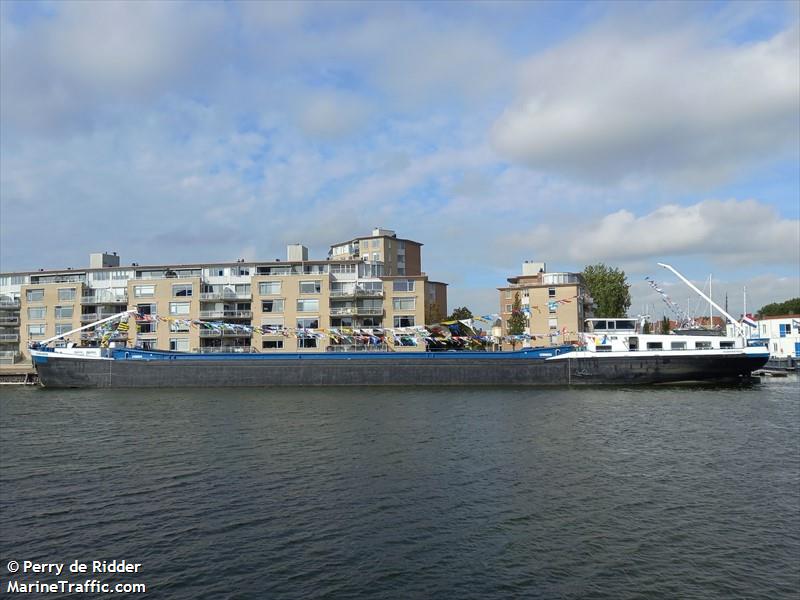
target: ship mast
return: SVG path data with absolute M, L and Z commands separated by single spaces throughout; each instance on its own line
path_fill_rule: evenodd
M 123 317 L 129 314 L 137 312 L 136 310 L 128 310 L 116 314 L 81 327 L 71 330 L 59 335 L 49 338 L 38 343 L 43 346 L 45 346 L 49 343 L 87 329 L 95 327 L 100 324 L 122 318 Z
M 745 337 L 744 327 L 735 319 L 700 290 L 695 286 L 672 266 L 668 264 L 661 263 L 657 263 L 658 265 L 671 271 L 689 287 L 707 301 L 723 315 L 733 323 L 742 337 Z

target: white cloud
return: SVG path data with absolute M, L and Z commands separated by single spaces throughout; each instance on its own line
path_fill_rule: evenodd
M 373 110 L 363 98 L 355 94 L 334 90 L 308 92 L 304 94 L 298 111 L 297 120 L 304 133 L 313 137 L 329 138 L 337 138 L 352 133 L 366 122 Z
M 800 221 L 782 218 L 772 206 L 753 200 L 707 200 L 690 206 L 666 205 L 638 217 L 626 208 L 609 214 L 596 221 L 572 222 L 568 227 L 574 242 L 567 251 L 572 260 L 585 263 L 602 261 L 619 262 L 633 262 L 645 259 L 657 260 L 676 255 L 703 257 L 718 264 L 747 266 L 758 265 L 800 265 Z M 530 241 L 538 247 L 545 247 L 568 235 L 565 227 L 544 226 L 533 239 L 518 239 L 517 245 Z
M 645 35 L 603 27 L 536 56 L 523 68 L 520 98 L 496 121 L 492 135 L 497 148 L 505 155 L 539 169 L 548 169 L 592 180 L 620 180 L 630 177 L 665 177 L 686 183 L 712 184 L 729 179 L 740 167 L 797 151 L 800 96 L 800 52 L 796 25 L 767 40 L 738 47 L 705 41 L 694 29 L 681 29 Z

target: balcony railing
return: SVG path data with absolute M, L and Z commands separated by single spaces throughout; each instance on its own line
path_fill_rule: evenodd
M 199 337 L 202 338 L 236 337 L 252 337 L 252 334 L 231 329 L 216 330 L 212 329 L 201 329 L 199 332 Z
M 199 353 L 258 353 L 258 351 L 250 346 L 215 346 L 211 347 L 204 347 L 194 348 L 192 352 Z
M 248 311 L 217 310 L 215 311 L 200 311 L 200 319 L 222 318 L 243 319 L 248 319 L 252 318 L 252 311 Z
M 19 342 L 19 335 L 17 334 L 0 334 L 0 343 Z
M 13 316 L 15 317 L 6 317 L 0 316 L 0 326 L 19 325 L 19 317 Z
M 219 292 L 206 292 L 198 294 L 201 301 L 228 300 L 249 300 L 253 297 L 251 293 L 220 292 Z
M 15 364 L 20 357 L 19 351 L 0 351 L 0 364 Z
M 379 316 L 383 314 L 383 308 L 361 307 L 330 307 L 330 316 L 364 315 L 373 316 Z
M 80 315 L 80 321 L 85 323 L 94 321 L 122 314 L 118 312 L 94 312 L 92 313 L 84 313 Z
M 81 304 L 95 304 L 99 305 L 110 304 L 128 304 L 128 295 L 125 296 L 105 297 L 89 296 L 85 296 L 81 297 Z
M 80 333 L 80 339 L 86 341 L 99 340 L 103 339 L 104 336 L 93 331 L 85 331 Z M 118 341 L 127 340 L 128 336 L 126 333 L 114 332 L 108 338 L 109 341 Z M 139 333 L 138 336 L 147 335 L 147 333 L 143 334 Z M 155 335 L 155 332 L 152 333 Z
M 384 297 L 384 290 L 373 290 L 361 288 L 357 288 L 344 290 L 332 290 L 328 293 L 331 298 L 351 297 Z
M 18 299 L 14 300 L 4 299 L 0 301 L 0 309 L 14 309 L 20 307 L 20 302 Z
M 344 344 L 340 345 L 331 345 L 327 347 L 327 352 L 384 352 L 388 351 L 388 344 L 382 344 L 368 345 L 362 344 Z

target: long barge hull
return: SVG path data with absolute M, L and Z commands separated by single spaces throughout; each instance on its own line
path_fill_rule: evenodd
M 561 356 L 556 360 L 496 357 L 485 358 L 429 358 L 394 356 L 391 360 L 362 357 L 350 359 L 319 356 L 312 360 L 297 357 L 278 360 L 241 359 L 237 360 L 88 360 L 70 357 L 44 358 L 35 361 L 41 385 L 54 388 L 157 388 L 212 387 L 396 385 L 401 386 L 519 386 L 540 387 L 566 385 L 633 385 L 693 381 L 728 381 L 747 377 L 765 364 L 767 357 L 755 355 L 715 355 L 706 356 L 576 357 Z

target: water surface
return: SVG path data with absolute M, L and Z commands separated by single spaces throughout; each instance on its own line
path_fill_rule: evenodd
M 800 587 L 800 390 L 796 377 L 749 387 L 657 387 L 630 389 L 404 389 L 400 388 L 181 390 L 49 390 L 6 387 L 0 391 L 0 584 L 6 592 L 7 560 L 73 561 L 122 559 L 142 563 L 141 575 L 115 578 L 147 583 L 149 598 L 796 598 Z

